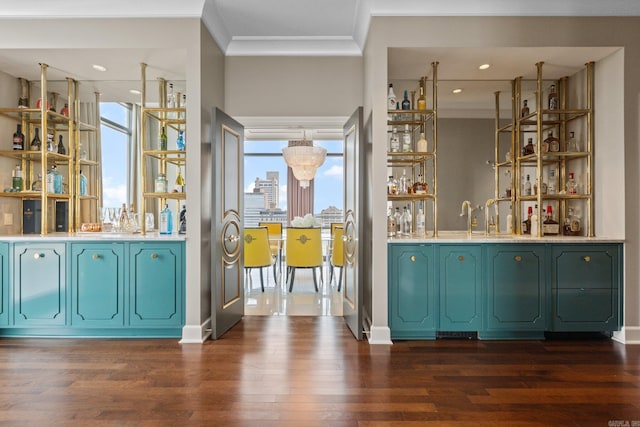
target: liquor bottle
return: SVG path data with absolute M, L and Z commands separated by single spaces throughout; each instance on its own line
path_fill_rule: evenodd
M 566 184 L 567 195 L 568 194 L 577 194 L 577 183 L 574 178 L 574 174 L 575 173 L 571 172 L 569 174 L 569 178 Z
M 417 104 L 417 109 L 420 110 L 426 110 L 426 101 L 425 92 L 424 88 L 425 80 L 424 78 L 421 78 L 420 83 L 420 90 L 418 99 Z
M 122 203 L 122 206 L 120 210 L 120 214 L 118 224 L 119 231 L 124 232 L 124 231 L 128 231 L 129 227 L 129 216 L 127 212 L 126 203 Z
M 165 204 L 165 208 L 160 212 L 160 234 L 171 234 L 173 230 L 173 224 L 172 213 L 170 209 L 168 208 L 168 204 Z
M 416 151 L 419 152 L 423 152 L 423 153 L 428 151 L 428 142 L 423 131 L 420 134 L 420 139 L 417 141 L 416 146 Z
M 69 116 L 69 112 L 68 103 L 65 103 L 63 108 L 61 109 L 60 114 L 67 117 Z
M 542 153 L 546 153 L 550 151 L 550 137 L 547 138 L 543 140 L 541 147 L 541 151 Z M 551 131 L 550 134 L 551 136 Z
M 80 170 L 79 179 L 79 195 L 82 196 L 86 196 L 87 194 L 87 190 L 88 182 L 87 177 L 83 174 L 82 170 Z
M 549 194 L 556 194 L 557 190 L 557 183 L 556 172 L 553 168 L 549 170 L 548 188 L 547 186 L 548 195 Z
M 580 235 L 581 233 L 581 220 L 579 216 L 575 214 L 575 210 L 571 207 L 569 207 L 568 212 L 563 225 L 563 234 L 571 236 Z
M 23 175 L 22 172 L 20 164 L 17 164 L 14 170 L 13 169 L 12 180 L 12 187 L 14 191 L 23 191 L 24 187 Z
M 558 95 L 556 92 L 556 85 L 552 85 L 549 89 L 549 95 L 547 95 L 547 98 L 549 102 L 549 110 L 556 110 L 561 107 L 560 106 L 558 102 Z
M 509 212 L 506 219 L 506 230 L 507 234 L 512 234 L 513 230 L 513 223 L 512 208 L 510 204 L 509 208 Z
M 55 170 L 56 166 L 52 165 L 50 169 L 47 171 L 46 180 L 46 189 L 47 193 L 54 194 L 55 192 L 55 175 L 56 171 Z
M 62 174 L 58 172 L 57 168 L 54 164 L 53 166 L 54 174 L 54 193 L 57 194 L 62 194 L 63 192 L 63 176 Z
M 167 96 L 167 104 L 168 108 L 175 108 L 176 106 L 176 99 L 174 93 L 173 83 L 169 83 L 169 92 Z
M 392 209 L 390 209 L 387 218 L 387 237 L 394 237 L 396 234 L 396 220 Z
M 388 110 L 392 110 L 396 109 L 396 107 L 397 99 L 393 89 L 393 85 L 390 83 L 388 86 L 388 99 L 387 97 L 388 105 Z
M 548 145 L 548 150 L 551 152 L 559 152 L 559 139 L 553 136 L 553 131 L 549 131 L 547 137 L 544 141 L 545 144 Z
M 33 151 L 40 151 L 41 147 L 41 142 L 39 134 L 39 128 L 35 128 L 35 133 L 34 137 L 31 142 L 30 146 L 30 150 Z
M 570 132 L 569 138 L 567 141 L 567 146 L 566 151 L 571 152 L 576 152 L 580 151 L 577 141 L 575 137 L 575 133 L 573 132 L 574 131 Z
M 428 190 L 428 186 L 427 185 L 423 180 L 423 175 L 418 173 L 418 177 L 416 181 L 413 185 L 413 193 L 416 194 L 427 194 Z
M 416 216 L 416 235 L 419 236 L 424 236 L 425 234 L 426 229 L 425 224 L 425 216 L 422 208 L 418 208 L 418 212 Z
M 157 193 L 166 193 L 168 188 L 168 184 L 166 176 L 164 173 L 159 173 L 155 180 L 154 185 L 154 191 Z
M 86 160 L 88 156 L 87 152 L 84 147 L 84 143 L 82 142 L 80 142 L 79 147 L 79 156 L 81 160 Z
M 48 132 L 47 133 L 47 151 L 50 152 L 56 153 L 58 152 L 57 148 L 57 144 L 54 143 L 54 137 L 52 133 Z
M 535 148 L 533 144 L 533 138 L 528 138 L 527 143 L 523 148 L 523 155 L 527 155 L 534 154 L 535 152 Z
M 183 151 L 185 150 L 185 146 L 184 132 L 183 130 L 179 130 L 178 132 L 178 136 L 176 140 L 176 146 L 178 150 Z
M 400 150 L 400 144 L 399 135 L 398 137 L 397 129 L 394 127 L 391 134 L 390 141 L 390 152 L 399 152 Z
M 530 111 L 529 106 L 528 108 L 527 100 L 524 100 L 523 102 L 523 106 L 521 112 L 521 116 L 524 117 L 529 115 Z
M 411 137 L 411 133 L 409 129 L 409 125 L 407 124 L 406 123 L 404 131 L 402 135 L 402 152 L 411 152 L 412 150 Z
M 527 219 L 523 221 L 522 228 L 522 233 L 525 234 L 531 234 L 531 226 L 532 208 L 530 205 L 528 208 Z
M 389 176 L 388 178 L 387 185 L 387 194 L 390 195 L 394 195 L 398 194 L 398 185 L 397 181 L 393 176 Z
M 526 177 L 526 181 L 524 185 L 524 195 L 526 196 L 530 196 L 532 193 L 532 188 L 530 180 L 530 175 L 527 175 Z
M 166 151 L 168 147 L 167 146 L 167 136 L 165 132 L 165 128 L 166 127 L 162 126 L 161 131 L 158 137 L 159 150 Z
M 548 205 L 546 209 L 546 218 L 543 222 L 543 235 L 559 235 L 559 223 L 555 220 L 553 215 L 552 206 Z
M 531 234 L 533 236 L 537 236 L 538 234 L 539 227 L 538 218 L 537 211 L 538 213 L 538 207 L 537 203 L 533 209 L 533 210 L 532 214 L 530 218 Z
M 13 150 L 24 150 L 24 135 L 22 132 L 22 128 L 21 124 L 17 124 L 17 128 L 13 135 Z
M 410 206 L 405 207 L 404 222 L 404 234 L 408 236 L 412 234 L 413 230 L 413 224 L 411 211 Z
M 36 191 L 38 192 L 42 191 L 42 175 L 39 173 L 38 172 L 37 178 L 32 184 L 31 189 L 32 191 Z
M 403 169 L 403 173 L 399 180 L 398 194 L 407 194 L 408 192 L 407 182 L 408 178 L 406 174 L 406 169 Z
M 186 234 L 186 205 L 183 205 L 181 210 L 179 214 L 179 229 L 178 233 L 181 234 Z
M 63 144 L 63 139 L 62 135 L 59 135 L 59 139 L 57 147 L 57 152 L 60 154 L 66 154 L 66 150 Z
M 402 216 L 400 212 L 398 207 L 397 206 L 395 212 L 394 216 L 396 224 L 396 236 L 400 236 L 401 235 L 402 227 Z
M 401 108 L 403 110 L 411 110 L 411 103 L 408 97 L 408 91 L 406 90 L 404 90 L 404 96 L 402 101 Z
M 403 210 L 401 215 L 400 216 L 400 220 L 399 235 L 404 236 L 406 233 L 406 217 L 407 211 L 406 207 L 403 207 Z
M 19 79 L 21 86 L 21 94 L 19 98 L 18 104 L 18 108 L 29 108 L 28 89 L 28 82 L 27 80 L 23 78 L 19 78 Z
M 181 172 L 181 168 L 179 168 L 177 176 L 175 182 L 176 187 L 176 191 L 182 193 L 184 192 L 185 181 L 183 176 Z

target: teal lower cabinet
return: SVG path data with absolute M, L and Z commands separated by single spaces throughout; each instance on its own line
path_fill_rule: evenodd
M 123 327 L 125 323 L 124 308 L 124 243 L 71 243 L 71 324 L 75 327 Z
M 9 321 L 8 307 L 9 307 L 8 299 L 9 283 L 8 275 L 9 267 L 9 247 L 8 243 L 0 242 L 0 326 L 4 325 L 8 325 Z
M 461 245 L 439 245 L 439 267 L 438 271 L 439 279 L 439 331 L 479 331 L 482 327 L 482 247 L 478 245 L 459 244 Z
M 163 243 L 132 243 L 130 248 L 129 305 L 129 317 L 131 326 L 158 327 L 170 327 L 179 328 L 184 324 L 183 295 L 184 291 L 183 270 L 183 243 L 177 242 Z
M 13 310 L 14 324 L 20 326 L 63 326 L 67 325 L 66 310 L 66 276 L 65 243 L 15 243 L 13 253 Z
M 486 250 L 487 280 L 486 285 L 487 301 L 485 330 L 480 334 L 481 338 L 499 338 L 504 339 L 515 338 L 543 338 L 546 327 L 546 314 L 545 246 L 524 244 L 488 244 Z
M 622 308 L 621 287 L 622 256 L 621 245 L 601 244 L 585 244 L 583 245 L 556 245 L 551 250 L 552 330 L 576 332 L 585 331 L 615 331 L 620 329 Z
M 434 267 L 434 245 L 424 244 L 395 244 L 389 246 L 389 320 L 392 339 L 424 339 L 435 338 L 437 321 Z

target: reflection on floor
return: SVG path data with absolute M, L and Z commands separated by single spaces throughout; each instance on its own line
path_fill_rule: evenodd
M 315 292 L 312 273 L 311 269 L 297 269 L 295 276 L 295 280 L 292 292 L 288 292 L 284 284 L 286 278 L 279 274 L 277 286 L 275 285 L 272 268 L 264 268 L 264 276 L 265 292 L 261 292 L 259 269 L 253 269 L 245 274 L 245 315 L 280 315 L 303 316 L 342 316 L 342 293 L 337 291 L 337 277 L 334 277 L 333 283 L 329 285 L 328 267 L 324 269 L 323 274 L 324 279 L 323 283 L 319 283 L 319 292 Z

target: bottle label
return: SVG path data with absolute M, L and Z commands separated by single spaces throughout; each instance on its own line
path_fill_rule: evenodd
M 543 232 L 544 234 L 555 235 L 559 234 L 559 224 L 557 223 L 543 223 Z

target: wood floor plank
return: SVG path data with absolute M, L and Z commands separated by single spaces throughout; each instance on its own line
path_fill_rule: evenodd
M 596 339 L 533 341 L 481 341 L 471 340 L 399 341 L 390 346 L 374 346 L 354 340 L 341 318 L 315 317 L 247 317 L 219 341 L 209 341 L 202 345 L 181 345 L 171 339 L 0 339 L 0 425 L 15 426 L 189 426 L 320 426 L 324 427 L 445 426 L 550 426 L 604 426 L 614 420 L 640 423 L 640 346 L 625 346 L 610 340 Z

